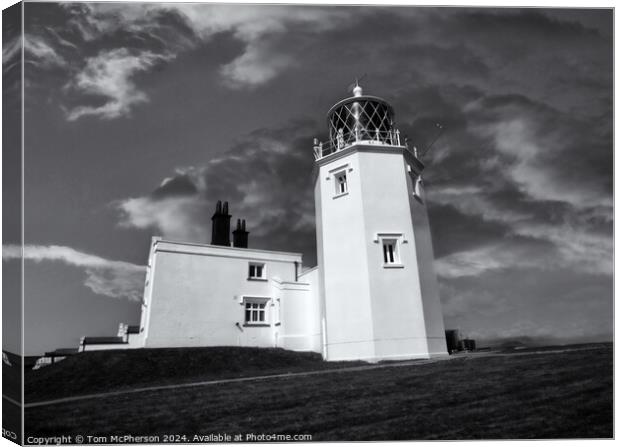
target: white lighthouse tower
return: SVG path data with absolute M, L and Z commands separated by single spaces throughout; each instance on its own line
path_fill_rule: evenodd
M 323 336 L 323 355 L 328 360 L 368 360 L 423 358 L 447 354 L 442 313 L 433 263 L 434 259 L 423 189 L 420 175 L 424 167 L 416 153 L 408 148 L 395 126 L 393 108 L 381 98 L 363 95 L 362 88 L 357 84 L 351 97 L 340 101 L 329 110 L 327 118 L 330 135 L 329 142 L 315 144 L 315 194 L 317 237 Z

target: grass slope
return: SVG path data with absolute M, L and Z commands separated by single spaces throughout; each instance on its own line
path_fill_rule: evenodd
M 275 348 L 210 347 L 208 348 L 174 348 L 97 351 L 86 352 L 66 359 L 56 364 L 33 371 L 28 371 L 25 380 L 25 402 L 31 402 L 69 396 L 95 393 L 130 388 L 229 378 L 326 369 L 362 364 L 362 362 L 323 362 L 320 354 L 307 352 L 296 352 Z
M 586 349 L 555 353 L 495 356 L 474 358 L 461 358 L 424 365 L 391 367 L 357 372 L 336 371 L 319 375 L 150 392 L 26 409 L 26 431 L 28 435 L 89 434 L 94 435 L 124 434 L 141 435 L 184 434 L 191 438 L 195 434 L 228 433 L 311 434 L 314 440 L 482 439 L 583 438 L 613 437 L 612 346 L 607 344 Z

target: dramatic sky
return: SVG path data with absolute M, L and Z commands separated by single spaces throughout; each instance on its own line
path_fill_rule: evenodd
M 398 127 L 417 146 L 424 149 L 435 136 L 437 122 L 446 130 L 424 159 L 428 203 L 445 324 L 481 341 L 521 336 L 564 341 L 610 340 L 612 331 L 612 180 L 612 10 L 469 9 L 461 8 L 242 6 L 183 4 L 27 4 L 25 11 L 25 316 L 26 353 L 78 345 L 79 336 L 115 334 L 119 322 L 137 323 L 150 237 L 156 235 L 176 240 L 208 242 L 212 210 L 217 199 L 229 200 L 233 216 L 247 219 L 252 247 L 302 252 L 307 266 L 316 264 L 311 139 L 326 135 L 325 112 L 338 100 L 350 95 L 346 88 L 360 75 L 366 93 L 383 97 L 394 105 Z M 6 240 L 3 252 L 4 267 L 10 272 L 18 263 L 18 240 Z M 19 46 L 9 41 L 3 47 L 5 77 L 19 56 Z

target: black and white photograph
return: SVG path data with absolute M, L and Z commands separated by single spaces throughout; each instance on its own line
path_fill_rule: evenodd
M 415 6 L 411 4 L 283 4 L 183 2 L 23 2 L 3 7 L 2 267 L 3 437 L 21 445 L 92 445 L 194 443 L 614 439 L 614 7 Z

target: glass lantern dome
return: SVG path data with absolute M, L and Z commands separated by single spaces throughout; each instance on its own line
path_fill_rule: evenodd
M 400 132 L 395 128 L 394 111 L 391 105 L 381 98 L 373 96 L 363 95 L 362 87 L 355 85 L 352 97 L 341 100 L 332 107 L 327 114 L 327 121 L 329 132 L 329 142 L 315 145 L 315 152 L 317 159 L 343 149 L 357 143 L 394 146 L 401 146 Z

